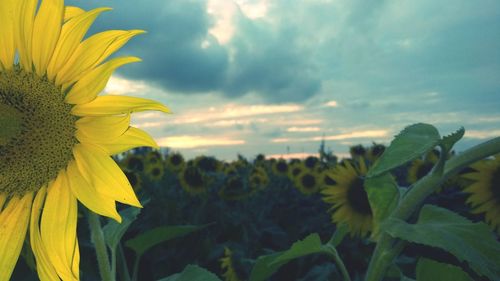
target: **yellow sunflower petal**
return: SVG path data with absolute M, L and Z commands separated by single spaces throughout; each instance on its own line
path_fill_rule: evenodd
M 64 0 L 43 0 L 41 3 L 34 21 L 32 43 L 32 56 L 33 62 L 36 72 L 39 76 L 43 76 L 46 72 L 47 66 L 52 56 L 55 47 L 59 38 L 61 30 L 61 25 L 63 21 L 64 11 Z
M 30 211 L 33 197 L 33 193 L 31 192 L 20 198 L 16 197 L 11 199 L 7 204 L 6 208 L 0 213 L 0 248 L 2 252 L 0 255 L 0 280 L 9 280 L 20 253 L 26 234 L 30 215 Z
M 132 30 L 128 31 L 120 30 L 111 30 L 95 34 L 84 41 L 80 44 L 71 57 L 66 65 L 62 67 L 56 78 L 56 85 L 65 85 L 64 88 L 76 81 L 87 72 L 102 62 L 129 41 L 132 37 L 145 32 L 141 30 Z
M 115 202 L 112 198 L 105 196 L 98 192 L 94 186 L 84 179 L 74 161 L 73 161 L 68 164 L 67 171 L 68 176 L 70 189 L 79 201 L 90 210 L 97 214 L 115 219 L 117 222 L 121 222 L 121 218 L 116 210 L 116 206 Z
M 35 14 L 38 2 L 37 0 L 26 0 L 22 1 L 19 1 L 19 21 L 18 28 L 19 28 L 15 34 L 16 38 L 16 43 L 18 50 L 19 57 L 19 61 L 24 70 L 28 72 L 32 72 L 32 36 Z
M 95 142 L 94 144 L 100 147 L 108 153 L 108 155 L 112 155 L 127 151 L 133 148 L 138 147 L 146 146 L 155 148 L 159 148 L 159 147 L 150 135 L 144 131 L 134 127 L 130 127 L 123 135 L 118 138 L 111 141 Z
M 125 133 L 129 127 L 130 123 L 130 113 L 122 116 L 114 116 L 92 117 L 84 117 L 79 119 L 76 123 L 77 133 L 76 131 L 76 136 L 80 142 L 106 142 L 113 141 Z
M 64 12 L 64 20 L 65 22 L 72 18 L 73 18 L 82 14 L 86 11 L 78 7 L 72 6 L 66 6 Z
M 77 202 L 68 185 L 68 180 L 65 171 L 61 171 L 55 180 L 48 186 L 46 198 L 40 224 L 41 236 L 45 248 L 49 249 L 48 256 L 58 275 L 64 280 L 79 280 L 79 272 L 72 272 L 73 259 L 76 250 L 78 251 L 76 240 L 77 212 Z
M 46 187 L 43 187 L 38 191 L 33 204 L 30 222 L 30 242 L 32 250 L 36 260 L 36 264 L 38 276 L 41 281 L 46 281 L 59 280 L 57 273 L 50 260 L 48 255 L 48 251 L 42 241 L 39 224 L 40 216 L 43 205 L 45 199 L 46 191 Z
M 96 188 L 97 192 L 110 197 L 119 202 L 138 207 L 142 207 L 135 194 L 127 178 L 117 164 L 100 148 L 89 144 L 78 144 L 74 147 L 73 151 L 79 171 L 80 171 L 85 179 Z
M 75 16 L 69 20 L 63 25 L 60 36 L 47 69 L 47 75 L 49 80 L 53 80 L 56 75 L 74 52 L 80 43 L 83 37 L 86 33 L 99 14 L 110 9 L 111 8 L 99 8 Z
M 2 7 L 0 10 L 0 71 L 2 69 L 11 69 L 13 65 L 15 52 L 15 37 L 14 26 L 16 26 L 14 21 L 17 17 L 16 12 L 18 12 L 18 5 L 17 1 L 11 0 L 2 0 Z
M 84 104 L 77 104 L 72 109 L 72 114 L 78 116 L 103 116 L 123 114 L 127 114 L 132 112 L 136 112 L 150 110 L 155 110 L 170 113 L 170 110 L 162 104 L 156 101 L 148 99 L 126 96 L 117 96 L 110 95 L 106 96 L 99 96 L 91 102 Z
M 99 66 L 86 74 L 75 83 L 65 98 L 65 102 L 72 104 L 80 104 L 87 103 L 95 99 L 100 92 L 104 89 L 113 72 L 119 67 L 125 64 L 141 61 L 140 59 L 135 57 L 119 57 L 111 60 Z

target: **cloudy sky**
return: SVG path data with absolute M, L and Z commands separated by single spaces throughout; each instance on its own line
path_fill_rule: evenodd
M 174 114 L 166 115 L 151 113 L 137 114 L 133 123 L 152 134 L 160 145 L 180 151 L 190 157 L 200 154 L 211 155 L 228 160 L 236 158 L 238 153 L 251 158 L 260 153 L 285 156 L 316 153 L 323 137 L 327 147 L 339 155 L 346 155 L 349 146 L 355 144 L 388 143 L 404 126 L 418 122 L 433 123 L 445 135 L 464 125 L 467 136 L 456 146 L 459 151 L 500 134 L 500 0 L 470 1 L 466 0 L 372 1 L 350 0 L 168 0 L 74 0 L 65 2 L 88 9 L 104 6 L 113 7 L 112 11 L 103 13 L 91 29 L 92 33 L 110 29 L 142 29 L 148 32 L 135 38 L 117 55 L 133 55 L 142 58 L 142 62 L 122 67 L 111 79 L 105 91 L 114 94 L 123 94 L 160 100 L 171 108 Z

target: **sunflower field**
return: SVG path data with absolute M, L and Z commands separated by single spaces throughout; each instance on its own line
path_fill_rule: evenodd
M 300 159 L 269 159 L 260 153 L 253 160 L 242 157 L 230 162 L 203 155 L 190 159 L 175 151 L 138 148 L 115 157 L 144 207 L 140 209 L 123 205 L 118 206 L 123 221 L 120 225 L 111 219 L 100 220 L 112 272 L 118 280 L 222 280 L 226 281 L 261 280 L 364 280 L 381 243 L 393 238 L 392 250 L 397 249 L 381 280 L 453 280 L 433 277 L 442 270 L 457 280 L 497 280 L 499 269 L 500 200 L 498 196 L 498 181 L 500 177 L 500 157 L 486 158 L 459 170 L 452 176 L 442 181 L 425 197 L 419 217 L 411 215 L 408 223 L 394 219 L 378 223 L 381 213 L 396 208 L 393 198 L 401 198 L 425 178 L 429 178 L 441 162 L 458 158 L 451 149 L 444 155 L 434 147 L 372 182 L 368 180 L 370 173 L 381 167 L 380 158 L 403 153 L 397 150 L 398 141 L 404 141 L 405 130 L 390 147 L 380 144 L 351 146 L 349 159 L 341 159 L 320 147 L 318 155 Z M 86 227 L 78 227 L 81 256 L 81 280 L 101 280 L 95 255 L 95 238 Z M 14 280 L 36 280 L 36 268 L 33 256 L 25 245 L 21 259 L 13 275 Z M 82 225 L 88 220 L 83 207 L 79 216 Z M 418 124 L 404 130 L 421 129 L 426 125 Z M 474 238 L 468 249 L 454 243 L 467 243 Z M 447 218 L 440 226 L 435 220 L 441 217 Z M 383 193 L 376 195 L 374 188 L 385 189 Z M 384 205 L 376 206 L 377 199 Z M 389 191 L 397 186 L 396 193 Z M 422 229 L 417 228 L 422 220 Z

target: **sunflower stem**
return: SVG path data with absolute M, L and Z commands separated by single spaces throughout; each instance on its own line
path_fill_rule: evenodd
M 352 281 L 343 261 L 339 255 L 337 250 L 336 249 L 332 244 L 328 243 L 324 246 L 328 249 L 327 251 L 328 255 L 332 257 L 337 267 L 340 271 L 343 277 L 343 281 Z
M 419 210 L 425 198 L 431 194 L 445 181 L 449 178 L 457 174 L 464 168 L 471 164 L 500 152 L 500 136 L 475 146 L 452 158 L 445 162 L 443 173 L 431 173 L 415 183 L 404 196 L 398 206 L 389 217 L 400 219 L 406 221 L 411 215 Z M 404 248 L 404 244 L 399 243 L 397 239 L 393 238 L 386 233 L 383 233 L 375 249 L 370 262 L 366 276 L 365 281 L 378 281 L 382 280 L 388 267 Z
M 94 244 L 96 250 L 96 254 L 99 270 L 101 276 L 101 280 L 106 281 L 114 281 L 111 271 L 108 255 L 101 224 L 100 220 L 98 215 L 93 212 L 89 210 L 88 213 L 88 220 L 91 233 L 92 240 Z
M 4 145 L 8 143 L 10 139 L 11 139 L 17 136 L 21 130 L 22 126 L 22 114 L 15 109 L 7 105 L 0 103 L 0 145 Z

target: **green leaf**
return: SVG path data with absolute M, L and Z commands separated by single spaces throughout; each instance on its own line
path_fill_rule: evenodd
M 133 207 L 130 207 L 126 209 L 119 212 L 122 219 L 122 223 L 119 223 L 114 220 L 108 220 L 108 222 L 103 228 L 104 238 L 107 245 L 110 249 L 114 250 L 131 224 L 135 220 L 141 209 Z
M 384 173 L 384 174 L 374 177 L 366 179 L 364 185 L 373 215 L 373 223 L 374 223 L 372 235 L 373 239 L 377 237 L 379 233 L 380 223 L 389 216 L 391 212 L 395 209 L 399 201 L 400 196 L 397 184 L 393 177 L 388 173 Z
M 193 232 L 198 231 L 212 224 L 200 225 L 202 226 L 190 225 L 170 226 L 160 227 L 154 228 L 139 235 L 130 240 L 126 241 L 125 245 L 130 248 L 135 252 L 137 256 L 140 256 L 149 249 L 163 242 L 179 237 L 189 234 Z
M 434 247 L 438 247 L 447 251 L 456 256 L 458 260 L 467 262 L 472 269 L 480 275 L 484 275 L 492 280 L 500 280 L 500 243 L 497 241 L 487 225 L 483 223 L 474 223 L 465 218 L 446 209 L 430 205 L 425 205 L 420 212 L 419 218 L 416 224 L 410 224 L 398 219 L 390 218 L 383 222 L 381 226 L 387 233 L 394 237 Z
M 195 265 L 187 265 L 182 272 L 157 280 L 158 281 L 222 281 L 216 275 L 205 269 Z
M 443 155 L 447 155 L 451 150 L 455 143 L 457 142 L 464 136 L 465 130 L 462 126 L 461 128 L 449 135 L 443 137 L 441 141 L 441 144 L 445 147 L 446 151 L 447 152 Z
M 435 147 L 441 140 L 438 130 L 430 124 L 419 123 L 406 127 L 399 135 L 398 134 L 375 164 L 371 168 L 368 172 L 367 177 L 373 177 L 382 174 L 415 159 Z
M 459 267 L 452 265 L 435 261 L 430 259 L 420 258 L 418 261 L 416 269 L 416 275 L 417 281 L 437 280 L 442 281 L 473 281 L 473 279 Z
M 322 246 L 318 233 L 312 233 L 303 240 L 295 242 L 289 250 L 259 257 L 256 262 L 250 275 L 250 281 L 257 281 L 266 280 L 283 265 L 294 259 L 311 254 L 325 252 Z

